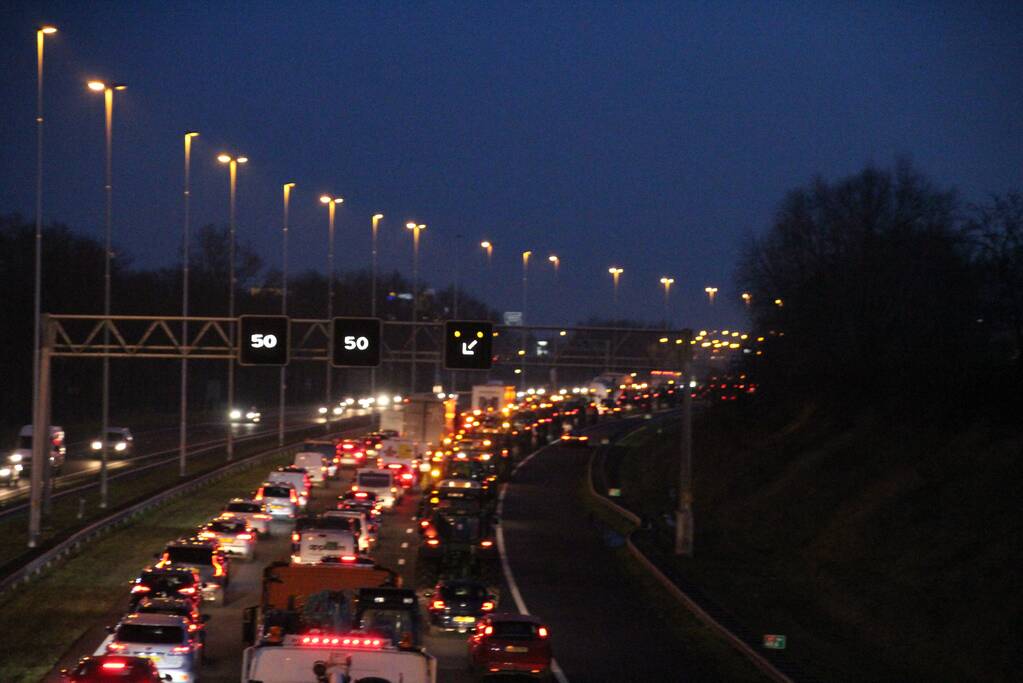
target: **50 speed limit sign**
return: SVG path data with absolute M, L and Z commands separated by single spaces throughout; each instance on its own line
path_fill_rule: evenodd
M 379 318 L 338 317 L 333 319 L 332 328 L 332 345 L 331 360 L 333 365 L 339 367 L 377 367 L 381 364 L 382 334 L 382 326 Z
M 238 317 L 238 361 L 240 365 L 267 365 L 278 366 L 287 365 L 289 358 L 289 319 L 285 316 L 263 316 L 246 315 Z

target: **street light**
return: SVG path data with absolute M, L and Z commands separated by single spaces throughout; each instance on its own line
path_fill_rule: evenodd
M 740 295 L 743 301 L 747 308 L 751 306 L 751 301 L 752 297 L 749 292 L 744 292 Z
M 560 260 L 558 256 L 552 254 L 548 257 L 548 261 L 553 265 L 555 277 L 555 281 L 557 281 L 558 273 L 559 272 Z
M 199 132 L 189 131 L 183 134 L 184 149 L 183 230 L 182 259 L 182 329 L 181 346 L 183 353 L 180 376 L 180 411 L 179 434 L 179 477 L 185 477 L 187 464 L 187 391 L 188 369 L 187 349 L 188 344 L 189 284 L 190 265 L 189 254 L 190 222 L 190 171 L 191 149 L 193 139 L 199 136 Z
M 624 272 L 623 268 L 613 266 L 608 269 L 608 272 L 612 275 L 613 281 L 613 304 L 615 317 L 617 317 L 618 301 L 618 291 L 620 275 Z
M 715 296 L 718 291 L 718 287 L 707 286 L 704 291 L 708 294 L 709 302 L 712 306 L 715 299 Z
M 532 250 L 522 251 L 522 325 L 521 346 L 522 350 L 526 348 L 527 336 L 525 327 L 527 318 L 526 314 L 528 299 L 528 269 L 529 259 L 532 254 Z M 524 388 L 526 380 L 525 365 L 525 352 L 521 356 L 521 366 L 520 379 L 520 388 Z
M 335 274 L 334 267 L 334 238 L 335 214 L 336 206 L 344 202 L 343 198 L 324 194 L 319 198 L 320 202 L 328 207 L 328 272 L 327 276 L 328 284 L 327 311 L 328 325 L 333 317 L 334 279 Z M 326 375 L 325 384 L 325 403 L 329 408 L 331 403 L 332 367 L 329 358 L 325 364 Z M 329 416 L 325 422 L 326 430 L 329 431 Z
M 37 500 L 41 492 L 44 470 L 46 474 L 46 481 L 49 482 L 49 468 L 43 464 L 45 458 L 42 437 L 44 429 L 48 435 L 48 425 L 43 425 L 36 417 L 36 406 L 39 402 L 39 376 L 41 321 L 42 235 L 42 188 L 43 166 L 43 116 L 44 50 L 45 36 L 55 34 L 58 29 L 48 24 L 36 28 L 37 58 L 37 112 L 36 121 L 37 143 L 35 250 L 34 279 L 34 324 L 33 367 L 33 431 L 32 482 L 33 501 Z M 37 547 L 41 519 L 39 505 L 32 505 L 30 512 L 30 520 L 29 547 Z M 36 449 L 36 440 L 41 445 Z M 35 457 L 38 450 L 40 457 Z
M 229 171 L 229 308 L 228 317 L 233 320 L 230 324 L 232 332 L 231 337 L 232 348 L 235 347 L 234 329 L 235 293 L 236 286 L 235 263 L 236 207 L 237 170 L 239 164 L 248 163 L 248 158 L 244 156 L 234 157 L 226 153 L 222 153 L 217 156 L 218 162 L 228 165 Z M 228 362 L 228 411 L 234 410 L 234 358 Z M 233 428 L 229 418 L 226 443 L 227 460 L 233 460 Z
M 419 237 L 420 231 L 426 228 L 426 224 L 417 224 L 414 220 L 406 223 L 406 228 L 413 232 L 413 287 L 412 320 L 413 324 L 412 331 L 412 352 L 410 393 L 414 395 L 416 386 L 416 361 L 417 349 L 418 285 L 418 265 Z
M 108 84 L 94 79 L 87 84 L 90 90 L 104 93 L 106 158 L 104 192 L 105 196 L 104 315 L 106 319 L 104 326 L 104 348 L 109 347 L 109 320 L 111 304 L 111 262 L 112 240 L 112 134 L 113 100 L 114 92 L 126 90 L 125 84 Z M 100 508 L 106 508 L 108 501 L 108 475 L 107 471 L 109 414 L 109 357 L 105 355 L 103 359 L 102 396 L 101 455 L 100 478 Z
M 372 258 L 371 277 L 371 316 L 376 317 L 377 313 L 376 309 L 378 260 L 377 255 L 377 239 L 379 223 L 385 216 L 380 213 L 372 215 L 372 245 L 371 254 Z M 371 384 L 371 393 L 376 396 L 376 367 L 370 368 Z
M 283 203 L 282 250 L 282 315 L 287 316 L 288 261 L 288 243 L 290 198 L 291 192 L 295 186 L 294 181 L 282 184 Z M 279 371 L 279 404 L 278 427 L 278 445 L 283 447 L 284 439 L 284 429 L 286 397 L 286 367 L 282 365 Z
M 665 328 L 669 328 L 669 305 L 670 287 L 675 281 L 674 279 L 666 276 L 661 276 L 660 281 L 664 288 L 664 310 Z
M 493 246 L 490 241 L 485 240 L 480 243 L 480 247 L 486 251 L 487 259 L 487 265 L 489 270 L 492 263 L 492 256 Z

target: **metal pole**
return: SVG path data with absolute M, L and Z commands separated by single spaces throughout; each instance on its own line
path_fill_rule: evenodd
M 526 348 L 527 342 L 527 335 L 526 330 L 527 318 L 526 313 L 527 309 L 528 277 L 528 266 L 530 251 L 525 251 L 522 256 L 523 260 L 522 281 L 522 321 L 521 350 L 527 353 L 520 354 L 520 389 L 525 390 L 526 376 L 525 365 L 528 352 Z
M 43 485 L 43 469 L 49 467 L 48 447 L 49 443 L 49 429 L 40 429 L 38 425 L 46 425 L 48 420 L 50 393 L 50 364 L 53 336 L 49 315 L 41 316 L 42 334 L 40 353 L 39 389 L 34 406 L 34 425 L 32 447 L 32 465 L 30 483 L 30 506 L 28 547 L 33 548 L 37 547 L 40 539 Z
M 378 265 L 377 238 L 379 221 L 384 217 L 380 214 L 375 214 L 372 218 L 372 238 L 371 259 L 372 263 L 371 270 L 371 316 L 376 318 L 377 314 L 376 300 L 377 296 L 377 273 Z M 372 396 L 376 396 L 376 367 L 370 369 L 371 391 Z
M 291 188 L 295 187 L 294 183 L 285 183 L 283 187 L 283 217 L 282 240 L 282 315 L 287 316 L 288 257 L 289 206 Z M 279 373 L 279 404 L 278 427 L 278 446 L 283 446 L 284 442 L 285 411 L 286 401 L 286 366 L 281 366 Z
M 105 176 L 105 226 L 104 311 L 104 343 L 105 353 L 109 352 L 109 317 L 111 313 L 111 261 L 112 239 L 112 141 L 113 87 L 107 87 L 104 92 L 105 100 L 106 163 Z M 101 458 L 100 479 L 100 508 L 108 507 L 109 393 L 109 355 L 103 355 L 102 397 Z
M 691 346 L 689 342 L 692 336 L 691 331 L 687 331 L 682 337 L 679 362 L 681 374 L 680 379 L 682 386 L 682 411 L 680 423 L 681 428 L 678 496 L 676 512 L 675 539 L 675 555 L 693 556 L 693 540 L 694 530 L 692 480 L 692 402 L 689 384 L 692 354 Z
M 230 339 L 232 348 L 236 348 L 236 341 L 235 300 L 236 276 L 235 272 L 236 198 L 237 163 L 233 157 L 229 163 L 230 184 L 229 193 L 229 316 Z M 228 425 L 226 443 L 226 454 L 228 462 L 233 459 L 233 424 L 230 417 L 230 411 L 234 411 L 234 374 L 235 358 L 233 353 L 228 362 Z
M 36 119 L 37 139 L 35 252 L 34 295 L 33 390 L 32 398 L 33 412 L 33 435 L 40 434 L 45 429 L 48 433 L 48 426 L 36 420 L 36 407 L 39 401 L 39 371 L 41 299 L 42 259 L 42 184 L 43 162 L 43 70 L 45 33 L 40 27 L 37 33 L 37 115 Z M 35 479 L 35 467 L 32 475 Z
M 190 224 L 190 168 L 191 142 L 196 133 L 186 132 L 184 136 L 184 215 L 182 257 L 183 258 L 182 321 L 181 344 L 183 357 L 181 365 L 180 390 L 179 458 L 179 477 L 185 477 L 187 468 L 187 396 L 188 362 L 187 356 L 188 340 L 189 288 L 190 260 L 189 250 Z
M 410 394 L 414 394 L 416 389 L 416 369 L 418 318 L 418 261 L 419 227 L 413 228 L 413 295 L 412 318 L 413 323 L 412 330 L 412 351 L 411 374 L 411 381 Z
M 331 199 L 328 205 L 328 258 L 327 279 L 328 283 L 327 314 L 328 326 L 333 317 L 334 279 L 334 247 L 335 211 L 336 207 L 335 200 Z M 330 432 L 330 417 L 332 413 L 331 397 L 332 389 L 332 367 L 329 357 L 325 363 L 325 403 L 328 410 L 325 421 L 325 430 Z

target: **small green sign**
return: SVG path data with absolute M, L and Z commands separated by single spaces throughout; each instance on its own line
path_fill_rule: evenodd
M 763 637 L 763 647 L 767 649 L 772 649 L 781 650 L 786 648 L 786 636 L 777 634 L 765 634 Z
M 611 497 L 621 497 L 621 489 L 619 488 L 609 488 L 608 492 L 608 496 Z

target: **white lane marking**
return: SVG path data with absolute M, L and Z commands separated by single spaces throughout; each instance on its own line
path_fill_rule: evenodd
M 404 565 L 406 561 L 404 558 L 399 558 L 397 563 L 400 566 Z
M 413 528 L 409 527 L 411 528 L 407 528 L 406 531 L 407 534 L 411 534 L 413 532 Z
M 404 549 L 409 547 L 407 546 L 409 546 L 408 542 L 402 542 L 400 547 Z
M 497 544 L 503 572 L 507 581 L 517 609 L 521 614 L 529 614 L 529 611 L 523 599 L 512 572 L 508 558 L 503 534 L 503 506 L 508 484 L 504 483 L 500 491 L 496 512 L 498 517 L 502 522 L 497 525 L 496 534 Z M 552 658 L 551 663 L 551 672 L 559 683 L 568 683 L 568 679 L 556 660 Z M 513 470 L 512 474 L 538 454 L 539 449 L 519 463 Z

